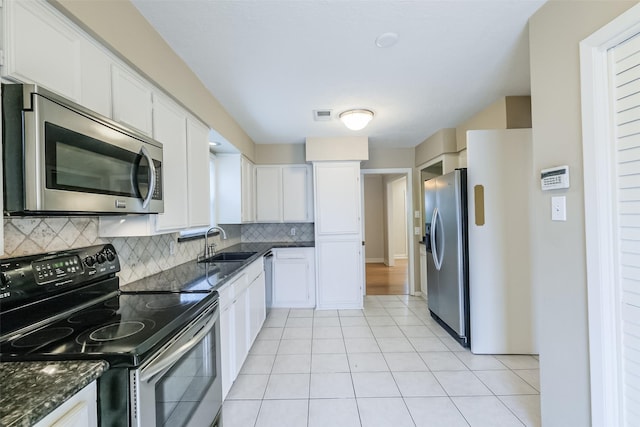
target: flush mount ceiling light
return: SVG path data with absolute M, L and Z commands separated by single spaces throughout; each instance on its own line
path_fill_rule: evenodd
M 220 142 L 214 141 L 209 141 L 209 145 L 213 147 L 214 146 L 220 146 L 221 144 Z
M 365 128 L 372 119 L 374 115 L 373 111 L 365 109 L 355 109 L 342 112 L 339 116 L 340 119 L 348 129 L 356 131 Z

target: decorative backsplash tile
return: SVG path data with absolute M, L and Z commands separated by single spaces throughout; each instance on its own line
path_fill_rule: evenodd
M 1 258 L 7 258 L 107 243 L 112 243 L 116 249 L 121 263 L 120 284 L 123 285 L 192 260 L 203 250 L 204 243 L 201 239 L 178 243 L 179 233 L 173 233 L 148 237 L 134 237 L 102 238 L 98 237 L 98 217 L 51 217 L 43 218 L 4 218 L 5 253 Z M 214 240 L 218 245 L 219 250 L 241 242 L 241 227 L 237 225 L 224 225 L 228 240 Z M 171 255 L 171 246 L 175 249 Z
M 112 243 L 116 249 L 121 263 L 120 284 L 123 285 L 195 259 L 203 251 L 204 241 L 200 239 L 178 243 L 179 233 L 173 233 L 148 237 L 132 237 L 102 238 L 98 236 L 98 217 L 16 217 L 4 219 L 5 254 L 1 258 L 8 258 L 108 243 Z M 218 237 L 213 238 L 218 250 L 243 242 L 283 242 L 312 241 L 314 237 L 314 224 L 302 223 L 287 223 L 285 224 L 262 224 L 222 225 L 228 236 L 228 240 L 222 240 Z
M 268 223 L 266 224 L 242 224 L 241 238 L 242 242 L 289 242 L 314 241 L 314 223 Z

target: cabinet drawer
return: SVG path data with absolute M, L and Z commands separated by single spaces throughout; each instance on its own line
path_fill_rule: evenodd
M 248 278 L 248 282 L 251 283 L 264 271 L 264 268 L 263 257 L 260 257 L 260 258 L 247 267 L 246 273 Z

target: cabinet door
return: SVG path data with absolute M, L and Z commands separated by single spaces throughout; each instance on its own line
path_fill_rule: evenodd
M 112 65 L 112 87 L 113 119 L 132 127 L 147 135 L 152 135 L 152 89 L 140 78 L 116 65 Z
M 154 138 L 163 144 L 163 185 L 164 213 L 157 215 L 156 231 L 175 230 L 187 228 L 188 221 L 187 216 L 187 166 L 186 117 L 178 106 L 167 98 L 156 95 L 154 102 Z
M 316 271 L 318 280 L 317 284 L 318 292 L 318 308 L 329 308 L 333 309 L 342 308 L 361 308 L 363 302 L 362 293 L 361 240 L 345 239 L 343 240 L 328 240 L 316 241 L 317 261 Z
M 222 386 L 224 399 L 228 393 L 232 385 L 235 378 L 235 346 L 234 339 L 235 327 L 234 325 L 235 315 L 232 304 L 228 303 L 224 306 L 221 298 L 220 329 L 221 364 Z
M 75 101 L 80 103 L 80 34 L 72 30 L 70 26 L 60 14 L 45 6 L 44 2 L 26 1 L 4 1 L 6 33 L 6 73 L 20 81 L 36 83 Z
M 241 210 L 242 208 L 241 216 L 242 222 L 252 222 L 256 220 L 255 197 L 255 187 L 254 164 L 244 157 L 241 156 L 240 160 L 241 166 L 241 197 L 242 203 Z
M 266 317 L 266 305 L 265 282 L 264 270 L 252 283 L 249 288 L 250 311 L 249 330 L 249 342 L 252 344 L 257 336 L 263 324 Z
M 241 168 L 241 156 L 238 154 L 218 154 L 216 157 L 216 177 L 215 181 L 216 189 L 216 217 L 219 224 L 238 224 L 242 222 L 242 191 Z
M 95 381 L 85 387 L 33 426 L 36 427 L 97 427 L 97 387 Z
M 309 271 L 309 263 L 304 254 L 300 254 L 299 258 L 279 259 L 274 256 L 273 267 L 273 307 L 307 307 L 311 305 L 311 290 L 307 279 Z
M 245 360 L 249 350 L 248 337 L 248 329 L 249 295 L 246 289 L 241 294 L 236 296 L 234 307 L 234 325 L 235 347 L 235 361 L 234 380 L 238 374 Z
M 282 182 L 281 167 L 277 166 L 256 166 L 255 170 L 256 174 L 256 221 L 261 222 L 282 222 Z
M 360 234 L 360 207 L 361 201 L 360 196 L 359 171 L 359 164 L 352 162 L 343 162 L 339 163 L 314 164 L 316 225 L 316 235 Z
M 87 39 L 83 38 L 80 43 L 81 61 L 81 104 L 86 107 L 107 117 L 112 117 L 111 72 L 112 61 L 107 53 Z
M 188 219 L 189 227 L 204 226 L 210 226 L 210 189 L 208 128 L 192 118 L 187 118 L 187 135 L 188 195 Z
M 287 222 L 310 221 L 312 217 L 311 212 L 311 205 L 310 201 L 311 197 L 310 186 L 310 168 L 304 164 L 300 166 L 282 166 L 282 173 L 283 222 Z

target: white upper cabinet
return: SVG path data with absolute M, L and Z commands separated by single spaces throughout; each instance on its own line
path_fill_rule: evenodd
M 256 222 L 282 222 L 282 174 L 280 166 L 265 166 L 259 165 L 255 167 L 256 185 Z
M 316 214 L 316 234 L 321 235 L 352 234 L 360 234 L 360 192 L 359 177 L 360 171 L 358 163 L 354 166 L 351 162 L 338 162 L 336 163 L 320 163 L 314 165 L 315 180 Z
M 162 166 L 163 178 L 163 185 L 164 213 L 158 214 L 156 227 L 156 231 L 175 230 L 188 228 L 188 215 L 187 170 L 187 152 L 186 119 L 184 111 L 166 97 L 155 94 L 154 103 L 153 138 L 163 144 L 163 162 Z
M 147 135 L 152 135 L 153 124 L 152 115 L 153 102 L 152 97 L 153 90 L 146 82 L 136 75 L 113 63 L 112 68 L 112 89 L 113 119 L 128 126 L 130 126 Z
M 311 171 L 311 167 L 307 165 L 257 165 L 256 170 L 256 222 L 313 222 L 313 205 Z
M 108 54 L 95 44 L 93 41 L 83 38 L 80 42 L 80 47 L 81 59 L 80 63 L 81 73 L 81 95 L 80 104 L 107 117 L 112 117 L 111 71 L 111 67 L 112 61 Z
M 189 227 L 195 227 L 200 226 L 204 227 L 210 225 L 210 200 L 209 157 L 208 128 L 195 119 L 187 117 L 187 173 L 188 203 L 189 201 L 188 217 Z
M 80 102 L 81 81 L 80 76 L 80 34 L 72 30 L 62 15 L 43 2 L 27 1 L 4 1 L 4 28 L 6 66 L 4 75 L 18 81 L 28 83 L 36 83 L 76 102 Z
M 216 194 L 217 222 L 223 224 L 235 224 L 251 222 L 254 220 L 253 205 L 254 196 L 253 187 L 253 178 L 254 166 L 250 161 L 240 154 L 218 154 L 216 160 Z

